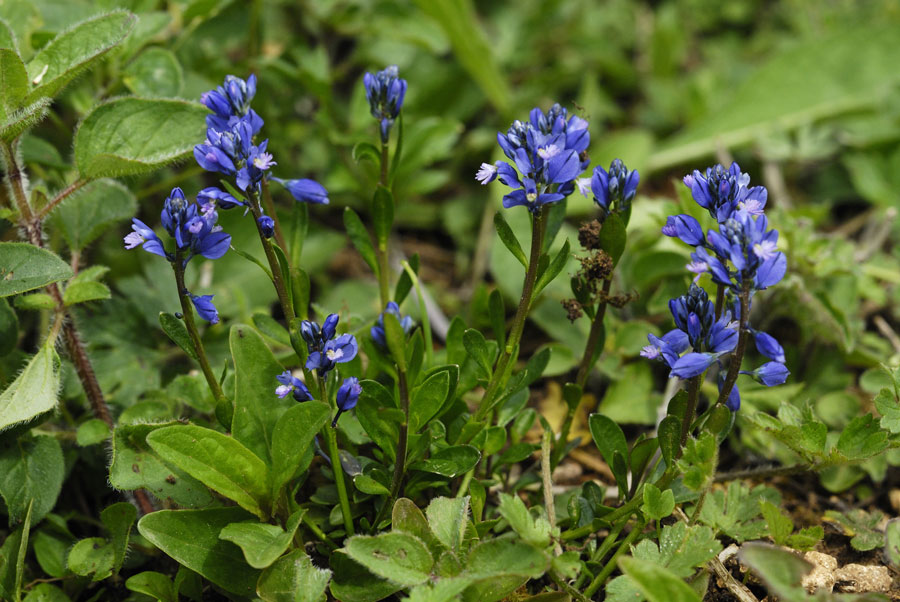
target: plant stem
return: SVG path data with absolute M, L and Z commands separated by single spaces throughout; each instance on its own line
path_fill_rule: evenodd
M 308 513 L 304 513 L 301 519 L 302 523 L 320 540 L 331 550 L 337 549 L 337 545 L 327 536 L 311 518 Z
M 646 520 L 642 518 L 635 525 L 632 530 L 621 543 L 619 547 L 601 571 L 591 583 L 584 593 L 587 598 L 591 598 L 616 568 L 616 562 L 618 559 L 637 538 L 641 535 L 646 524 Z
M 676 455 L 676 459 L 680 457 L 689 435 L 698 403 L 701 377 L 700 375 L 689 378 L 688 383 L 688 400 L 683 419 L 681 432 L 679 449 Z
M 763 480 L 778 476 L 788 476 L 801 473 L 818 471 L 821 468 L 814 464 L 803 463 L 794 465 L 740 470 L 716 474 L 714 482 L 725 482 L 744 479 L 759 479 Z
M 509 364 L 514 360 L 513 353 L 517 351 L 524 326 L 532 301 L 533 292 L 542 251 L 544 234 L 546 223 L 546 212 L 547 206 L 545 204 L 538 213 L 533 215 L 532 237 L 529 264 L 526 272 L 522 294 L 505 347 L 501 354 L 488 387 L 473 418 L 476 422 L 482 420 L 490 409 L 493 398 L 506 381 Z
M 611 278 L 603 282 L 602 292 L 592 324 L 582 360 L 577 373 L 575 383 L 583 390 L 592 366 L 598 344 L 604 329 L 604 321 L 607 305 L 606 298 L 611 288 Z M 560 461 L 566 446 L 571 427 L 580 405 L 580 399 L 577 407 L 569 408 L 560 431 L 559 435 L 554 444 L 553 461 L 552 466 L 555 467 Z
M 409 415 L 409 399 L 406 370 L 398 365 L 398 385 L 404 420 L 399 426 L 399 433 L 394 470 L 389 498 L 385 502 L 372 525 L 373 529 L 377 529 L 380 522 L 384 519 L 388 509 L 392 507 L 394 502 L 400 495 L 402 491 L 402 484 L 405 473 L 405 465 L 407 452 Z
M 387 303 L 391 301 L 390 286 L 390 277 L 389 254 L 386 242 L 379 240 L 376 234 L 374 248 L 376 255 L 376 259 L 378 266 L 378 278 L 380 299 L 382 308 L 386 307 Z M 380 173 L 379 186 L 388 187 L 389 160 L 389 150 L 386 142 L 382 142 L 381 147 Z
M 207 358 L 194 318 L 194 312 L 184 280 L 184 273 L 183 250 L 179 249 L 176 253 L 175 260 L 172 264 L 175 275 L 176 285 L 182 310 L 183 318 L 187 330 L 198 358 L 198 362 L 217 403 L 224 399 L 224 395 Z
M 718 283 L 715 304 L 715 317 L 717 321 L 721 317 L 724 307 L 725 289 L 725 285 Z
M 600 562 L 615 544 L 619 535 L 626 525 L 630 518 L 631 512 L 629 512 L 625 520 L 612 526 L 610 531 L 595 551 L 591 556 L 591 561 L 596 562 Z M 588 573 L 582 573 L 576 583 L 576 587 L 582 587 L 584 582 L 587 578 Z
M 275 239 L 277 243 L 288 257 L 290 252 L 287 246 L 276 210 L 267 178 L 262 179 L 262 200 L 267 214 L 274 220 Z
M 40 210 L 35 217 L 36 219 L 41 221 L 58 205 L 69 196 L 89 182 L 83 179 L 79 178 L 59 193 Z
M 259 222 L 259 218 L 262 216 L 258 196 L 255 191 L 249 192 L 250 201 L 249 205 L 255 221 L 260 239 L 270 267 L 272 278 L 285 320 L 288 325 L 295 316 L 293 308 L 285 284 L 280 264 L 275 254 L 271 240 L 266 237 Z
M 730 360 L 728 372 L 717 400 L 716 405 L 724 403 L 728 398 L 739 374 L 740 368 L 745 350 L 749 332 L 747 328 L 749 319 L 749 308 L 750 286 L 751 282 L 748 274 L 743 274 L 743 287 L 740 296 L 741 311 L 738 342 L 734 353 Z
M 339 452 L 337 440 L 336 428 L 327 423 L 322 429 L 327 442 L 329 456 L 340 503 L 343 520 L 347 537 L 355 534 L 352 515 Z M 321 399 L 334 409 L 336 409 L 327 394 L 326 376 L 320 375 L 318 379 Z
M 92 365 L 73 319 L 71 312 L 64 306 L 62 294 L 57 283 L 52 283 L 45 288 L 56 303 L 55 311 L 63 316 L 62 329 L 66 340 L 67 350 L 95 417 L 103 421 L 112 430 L 115 426 Z M 17 160 L 14 147 L 8 143 L 0 143 L 0 151 L 16 204 L 21 214 L 22 219 L 20 223 L 32 245 L 43 249 L 41 220 L 36 218 L 27 200 L 23 174 Z M 134 497 L 140 510 L 145 514 L 154 511 L 154 506 L 147 492 L 139 489 L 134 491 Z

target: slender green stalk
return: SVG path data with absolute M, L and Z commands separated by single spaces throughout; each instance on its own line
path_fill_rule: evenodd
M 406 260 L 400 263 L 412 282 L 416 292 L 420 310 L 420 316 L 422 321 L 426 358 L 426 367 L 430 367 L 434 365 L 434 358 L 432 333 L 424 295 L 418 277 Z
M 628 548 L 631 544 L 635 542 L 642 533 L 647 521 L 642 518 L 636 523 L 631 532 L 627 535 L 613 555 L 584 592 L 584 594 L 587 598 L 591 598 L 604 583 L 616 568 L 618 559 Z
M 36 219 L 41 221 L 56 207 L 69 196 L 89 182 L 83 179 L 79 178 L 59 193 L 37 212 Z
M 474 468 L 466 472 L 461 481 L 455 497 L 460 498 L 465 496 L 468 490 L 470 484 L 474 476 Z
M 287 246 L 276 210 L 269 185 L 268 179 L 264 178 L 262 181 L 262 199 L 266 214 L 272 218 L 274 223 L 275 239 L 278 245 L 288 257 L 290 252 Z
M 591 556 L 591 562 L 600 562 L 612 548 L 618 539 L 618 537 L 630 518 L 633 509 L 628 512 L 624 520 L 612 526 L 610 531 L 598 547 Z M 582 572 L 575 584 L 576 589 L 582 587 L 587 579 L 589 574 L 586 572 Z
M 735 351 L 730 360 L 728 372 L 717 400 L 716 405 L 724 403 L 728 398 L 736 382 L 740 369 L 749 333 L 748 327 L 749 317 L 749 301 L 751 280 L 747 274 L 743 274 L 743 287 L 740 296 L 740 302 L 741 310 L 738 342 Z
M 603 326 L 607 305 L 606 297 L 610 291 L 611 279 L 606 279 L 603 284 L 602 294 L 593 320 L 583 356 L 576 378 L 576 384 L 583 390 L 587 380 L 600 337 L 603 332 Z M 569 408 L 555 443 L 552 458 L 552 467 L 557 466 L 561 459 L 567 443 L 571 427 L 580 405 L 580 400 L 578 406 Z
M 187 330 L 198 358 L 198 362 L 216 401 L 218 402 L 224 399 L 224 395 L 207 358 L 194 318 L 194 312 L 184 280 L 184 252 L 179 249 L 176 253 L 175 260 L 172 264 L 175 275 L 177 290 L 182 309 L 183 319 Z
M 390 277 L 389 254 L 387 245 L 387 241 L 380 241 L 376 235 L 375 246 L 376 258 L 378 266 L 378 278 L 381 307 L 385 307 L 391 300 L 390 285 Z M 381 149 L 380 174 L 379 184 L 388 188 L 389 161 L 389 152 L 387 143 L 382 142 Z
M 676 458 L 680 457 L 689 435 L 698 403 L 701 380 L 701 376 L 694 376 L 688 380 L 688 400 L 683 419 L 680 440 L 679 450 L 676 455 Z
M 404 476 L 408 442 L 409 406 L 409 397 L 406 372 L 404 368 L 398 365 L 398 385 L 402 410 L 404 414 L 404 420 L 399 427 L 398 443 L 390 493 L 389 497 L 381 508 L 372 526 L 373 530 L 377 529 L 396 499 L 401 495 Z
M 544 235 L 546 227 L 546 217 L 547 207 L 543 206 L 538 214 L 533 215 L 532 238 L 529 263 L 524 280 L 522 294 L 505 347 L 500 355 L 491 380 L 476 412 L 473 419 L 477 421 L 483 420 L 491 406 L 494 397 L 506 382 L 514 361 L 513 354 L 517 352 L 526 319 L 533 300 L 533 292 L 542 251 Z
M 343 470 L 341 463 L 337 440 L 336 427 L 327 424 L 323 426 L 322 433 L 326 439 L 329 456 L 340 503 L 343 520 L 347 537 L 355 534 L 352 515 Z M 325 375 L 318 378 L 321 399 L 335 409 L 327 393 L 326 380 Z
M 271 240 L 266 237 L 258 220 L 262 215 L 259 204 L 259 200 L 255 192 L 250 192 L 250 201 L 249 205 L 255 221 L 260 239 L 268 262 L 271 270 L 272 278 L 285 320 L 288 324 L 295 316 L 294 312 L 282 273 L 280 264 L 275 254 Z
M 301 519 L 302 523 L 321 541 L 332 550 L 336 549 L 337 545 L 327 536 L 311 518 L 308 513 L 304 513 Z

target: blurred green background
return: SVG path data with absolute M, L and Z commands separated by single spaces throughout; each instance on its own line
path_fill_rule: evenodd
M 352 157 L 356 142 L 378 140 L 362 87 L 362 74 L 395 63 L 410 85 L 403 111 L 403 153 L 395 184 L 397 202 L 396 247 L 403 256 L 421 255 L 421 276 L 444 316 L 462 315 L 473 327 L 486 327 L 487 292 L 498 286 L 512 307 L 518 295 L 523 270 L 495 238 L 490 221 L 504 191 L 499 184 L 481 188 L 473 178 L 480 163 L 501 158 L 494 136 L 533 107 L 559 103 L 590 121 L 592 163 L 606 166 L 617 156 L 642 173 L 626 250 L 613 290 L 640 294 L 626 309 L 608 312 L 606 349 L 593 384 L 602 411 L 619 421 L 641 425 L 655 422 L 666 374 L 637 356 L 647 334 L 669 329 L 666 301 L 685 291 L 688 249 L 658 234 L 667 213 L 698 211 L 679 179 L 689 171 L 736 159 L 756 183 L 769 187 L 769 214 L 789 258 L 789 275 L 777 288 L 760 296 L 753 320 L 784 343 L 792 376 L 786 386 L 763 391 L 741 380 L 745 409 L 776 410 L 782 402 L 813 408 L 837 435 L 848 419 L 871 407 L 871 395 L 885 383 L 873 368 L 899 354 L 897 215 L 900 189 L 900 1 L 692 0 L 649 2 L 420 0 L 416 1 L 158 1 L 2 0 L 0 16 L 12 25 L 25 58 L 62 28 L 104 10 L 123 6 L 140 16 L 133 34 L 104 66 L 69 88 L 48 119 L 22 143 L 34 187 L 55 190 L 68 182 L 72 132 L 81 117 L 97 100 L 127 94 L 195 99 L 230 74 L 260 77 L 254 108 L 264 118 L 278 177 L 314 177 L 329 189 L 331 205 L 310 207 L 311 223 L 301 262 L 312 278 L 314 304 L 324 312 L 341 311 L 358 325 L 377 314 L 375 283 L 342 231 L 342 209 L 350 205 L 363 213 L 377 177 L 373 164 Z M 127 408 L 152 398 L 186 367 L 157 327 L 158 311 L 178 308 L 168 266 L 153 256 L 121 249 L 134 203 L 124 191 L 121 217 L 81 254 L 82 264 L 108 264 L 115 297 L 81 313 L 81 322 L 111 403 Z M 228 326 L 270 312 L 275 298 L 258 267 L 231 252 L 223 260 L 194 265 L 188 277 L 215 296 L 224 320 L 205 334 L 219 366 L 224 362 Z M 587 323 L 569 324 L 559 300 L 569 295 L 567 278 L 560 278 L 544 294 L 526 331 L 526 351 L 553 345 L 552 375 L 570 371 L 583 347 Z M 189 195 L 216 182 L 189 158 L 175 168 L 122 182 L 138 202 L 137 215 L 152 225 L 170 188 L 179 184 Z M 824 474 L 826 487 L 846 489 L 868 474 L 880 481 L 894 456 Z M 252 223 L 235 211 L 220 216 L 236 247 L 261 256 Z M 789 461 L 790 452 L 764 435 L 742 430 L 734 450 Z M 569 200 L 568 217 L 556 245 L 593 214 L 591 202 L 575 194 Z M 527 214 L 518 208 L 505 215 L 527 245 Z M 283 224 L 290 225 L 293 201 L 283 191 L 278 198 Z M 61 249 L 63 233 L 50 228 L 54 246 Z M 68 378 L 67 393 L 79 396 L 77 380 Z M 0 375 L 6 380 L 16 367 L 7 362 Z

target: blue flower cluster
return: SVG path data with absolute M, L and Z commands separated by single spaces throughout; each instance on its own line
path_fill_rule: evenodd
M 207 133 L 206 141 L 194 147 L 194 156 L 198 164 L 206 170 L 233 177 L 237 188 L 251 196 L 258 196 L 262 181 L 268 178 L 283 185 L 297 201 L 324 204 L 328 203 L 327 191 L 321 184 L 309 179 L 285 180 L 269 176 L 269 172 L 277 163 L 267 150 L 268 140 L 256 143 L 256 138 L 264 124 L 263 119 L 249 106 L 256 93 L 256 75 L 251 75 L 246 81 L 229 74 L 222 85 L 201 95 L 201 102 L 213 112 L 206 117 Z M 206 200 L 224 210 L 246 204 L 219 188 L 211 187 L 202 191 Z M 262 215 L 262 208 L 257 205 L 255 209 Z M 261 221 L 264 232 L 268 231 Z
M 372 116 L 379 120 L 381 140 L 383 144 L 387 143 L 392 126 L 402 107 L 407 89 L 407 82 L 399 77 L 397 66 L 392 65 L 374 74 L 366 72 L 363 80 L 367 99 L 369 103 Z
M 524 122 L 516 120 L 505 134 L 498 132 L 497 140 L 505 155 L 513 162 L 514 166 L 504 161 L 493 164 L 483 163 L 475 176 L 483 186 L 497 179 L 514 190 L 503 197 L 503 207 L 525 206 L 533 213 L 537 213 L 544 205 L 562 200 L 575 190 L 577 176 L 588 168 L 589 162 L 586 153 L 590 140 L 587 121 L 575 115 L 569 116 L 567 110 L 555 103 L 545 114 L 539 107 L 531 111 L 529 120 Z
M 600 221 L 602 222 L 610 212 L 627 212 L 636 193 L 640 178 L 637 170 L 629 170 L 620 159 L 614 159 L 611 164 L 608 172 L 600 166 L 595 166 L 590 182 L 590 187 L 594 201 L 600 209 Z M 584 189 L 583 194 L 587 195 Z
M 408 335 L 415 324 L 410 316 L 402 316 L 398 304 L 392 301 L 387 304 L 384 312 L 380 314 L 375 324 L 370 331 L 371 336 L 377 345 L 383 349 L 386 348 L 386 343 L 384 325 L 384 316 L 387 312 L 396 316 L 404 333 Z
M 330 314 L 320 328 L 317 323 L 307 320 L 302 321 L 300 331 L 302 337 L 306 343 L 309 354 L 306 365 L 307 369 L 317 371 L 319 375 L 323 376 L 333 369 L 337 363 L 345 363 L 354 359 L 358 351 L 358 344 L 356 338 L 350 334 L 344 334 L 335 338 L 336 328 L 340 317 L 336 314 Z
M 670 376 L 689 378 L 702 374 L 707 368 L 735 350 L 740 330 L 738 297 L 745 293 L 749 296 L 778 283 L 786 273 L 786 256 L 777 250 L 778 230 L 768 229 L 768 219 L 763 213 L 767 199 L 767 190 L 761 186 L 750 187 L 750 178 L 735 162 L 728 168 L 718 165 L 708 168 L 703 175 L 697 170 L 684 178 L 684 183 L 691 191 L 693 199 L 717 221 L 717 228 L 705 232 L 696 218 L 686 214 L 670 216 L 662 229 L 664 235 L 677 238 L 695 248 L 687 269 L 698 276 L 708 272 L 714 282 L 725 287 L 728 304 L 735 307 L 735 315 L 726 309 L 717 320 L 714 305 L 702 289 L 693 282 L 687 295 L 671 300 L 669 305 L 677 328 L 661 337 L 648 335 L 650 344 L 643 349 L 642 356 L 663 361 L 671 368 Z M 788 376 L 783 349 L 774 337 L 746 325 L 747 331 L 752 335 L 757 350 L 771 361 L 752 371 L 740 371 L 767 386 L 782 384 Z M 740 403 L 739 390 L 734 385 L 726 403 L 731 410 L 738 410 Z M 724 373 L 720 373 L 719 386 L 723 387 Z
M 216 223 L 218 218 L 215 204 L 209 203 L 202 192 L 195 203 L 187 200 L 181 188 L 175 187 L 165 201 L 160 218 L 163 226 L 169 235 L 175 240 L 176 252 L 166 251 L 164 243 L 148 225 L 135 217 L 132 221 L 132 231 L 124 239 L 126 249 L 131 249 L 141 246 L 145 251 L 165 258 L 173 263 L 181 256 L 182 270 L 194 256 L 200 255 L 209 259 L 218 259 L 226 253 L 231 244 L 231 236 L 223 231 Z M 182 290 L 181 294 L 188 294 L 201 317 L 214 324 L 218 322 L 218 314 L 211 300 L 212 295 L 196 296 Z

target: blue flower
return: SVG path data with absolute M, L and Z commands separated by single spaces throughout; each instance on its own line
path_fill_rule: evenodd
M 308 401 L 314 398 L 304 383 L 300 379 L 293 376 L 290 371 L 287 370 L 275 378 L 281 385 L 276 388 L 275 392 L 280 398 L 284 398 L 289 394 L 293 395 L 294 399 L 298 402 Z
M 268 140 L 264 140 L 256 146 L 253 141 L 263 122 L 254 112 L 249 111 L 246 115 L 232 118 L 226 127 L 222 129 L 212 126 L 207 129 L 207 136 L 205 142 L 194 147 L 194 156 L 198 163 L 208 171 L 216 172 L 235 177 L 236 183 L 239 189 L 246 190 L 251 187 L 257 188 L 268 170 L 276 164 L 271 154 L 266 151 Z
M 329 204 L 328 194 L 326 190 L 322 185 L 315 181 L 310 179 L 297 179 L 285 180 L 273 177 L 271 180 L 282 184 L 291 194 L 297 201 L 318 204 Z
M 382 143 L 386 143 L 389 137 L 390 130 L 402 107 L 407 89 L 407 82 L 399 77 L 397 65 L 392 65 L 374 74 L 367 72 L 363 79 L 367 99 L 369 103 L 372 116 L 379 120 L 381 139 Z
M 323 323 L 322 327 L 310 320 L 304 320 L 301 322 L 300 331 L 301 336 L 307 344 L 307 348 L 310 353 L 317 351 L 321 351 L 326 343 L 334 337 L 339 319 L 339 314 L 330 314 Z
M 594 168 L 591 180 L 591 189 L 595 202 L 601 208 L 603 218 L 611 211 L 626 211 L 634 198 L 639 181 L 639 173 L 635 170 L 629 171 L 621 160 L 615 159 L 611 164 L 608 172 L 598 165 Z
M 266 238 L 271 238 L 274 234 L 275 230 L 274 225 L 275 227 L 274 221 L 272 218 L 266 215 L 263 215 L 257 219 L 260 227 L 260 230 L 265 237 Z
M 163 257 L 167 257 L 162 242 L 152 229 L 139 219 L 133 218 L 132 232 L 127 235 L 124 239 L 126 249 L 132 249 L 140 245 L 146 251 Z
M 566 109 L 556 104 L 546 114 L 537 108 L 532 111 L 528 122 L 515 121 L 504 136 L 503 132 L 497 135 L 498 142 L 504 152 L 514 165 L 502 161 L 492 165 L 483 163 L 475 178 L 484 185 L 496 179 L 514 190 L 503 197 L 503 207 L 508 208 L 521 205 L 536 213 L 546 204 L 560 201 L 574 191 L 576 178 L 589 164 L 585 152 L 589 139 L 586 120 L 576 116 L 568 117 Z
M 704 174 L 697 170 L 683 178 L 684 183 L 691 191 L 692 196 L 699 205 L 707 210 L 712 217 L 720 222 L 725 221 L 736 211 L 741 210 L 752 215 L 761 215 L 767 200 L 767 191 L 763 186 L 749 187 L 750 175 L 741 172 L 737 162 L 726 168 L 720 164 L 707 168 Z
M 337 421 L 341 413 L 353 409 L 356 405 L 362 390 L 361 385 L 356 377 L 350 377 L 345 379 L 339 388 L 336 395 L 336 403 L 338 410 L 332 422 L 332 427 L 336 427 Z
M 783 348 L 774 337 L 764 332 L 753 330 L 755 346 L 759 352 L 766 357 L 777 362 L 785 363 L 785 356 Z
M 737 383 L 735 383 L 732 388 L 726 401 L 725 404 L 733 413 L 739 410 L 741 403 L 740 395 Z M 720 372 L 718 379 L 718 388 L 720 395 L 724 384 L 726 376 L 725 372 Z
M 751 371 L 741 371 L 742 374 L 746 374 L 752 377 L 758 382 L 768 387 L 779 385 L 785 382 L 790 373 L 783 363 L 776 361 L 772 361 L 764 364 L 755 370 Z
M 257 118 L 250 107 L 250 103 L 255 95 L 257 79 L 255 75 L 251 74 L 246 81 L 232 75 L 227 75 L 222 86 L 206 92 L 201 95 L 200 102 L 214 112 L 206 117 L 207 125 L 221 131 L 227 129 L 233 124 L 235 119 L 251 114 Z
M 209 206 L 226 210 L 239 206 L 245 206 L 243 202 L 238 200 L 230 194 L 216 187 L 209 187 L 200 191 L 197 196 L 198 203 L 202 204 L 200 209 L 204 209 Z
M 728 286 L 739 292 L 744 279 L 751 279 L 751 289 L 761 290 L 778 283 L 783 277 L 786 271 L 786 258 L 783 252 L 777 251 L 778 230 L 767 230 L 768 222 L 765 214 L 756 217 L 744 211 L 737 211 L 719 225 L 719 231 L 709 231 L 707 235 L 708 245 L 717 257 L 713 258 L 699 246 L 691 257 L 696 261 L 702 261 L 708 265 L 714 281 Z M 730 262 L 733 269 L 728 268 L 724 261 Z
M 205 295 L 199 296 L 190 294 L 190 298 L 199 316 L 212 324 L 217 324 L 219 321 L 218 311 L 212 302 L 213 295 Z
M 307 369 L 314 369 L 318 371 L 321 376 L 333 369 L 337 363 L 345 363 L 354 359 L 357 354 L 358 346 L 356 339 L 352 334 L 345 334 L 334 339 L 327 341 L 322 347 L 321 351 L 314 351 L 310 354 L 306 364 Z
M 388 313 L 393 314 L 397 318 L 404 333 L 408 335 L 414 326 L 414 322 L 410 316 L 401 316 L 398 304 L 392 301 L 387 304 L 384 311 L 379 316 L 375 325 L 371 328 L 370 333 L 373 339 L 380 348 L 386 348 L 386 343 L 384 325 L 384 314 Z
M 661 231 L 666 236 L 679 238 L 683 242 L 693 247 L 705 245 L 706 241 L 702 228 L 697 220 L 691 216 L 683 214 L 681 215 L 669 216 Z

